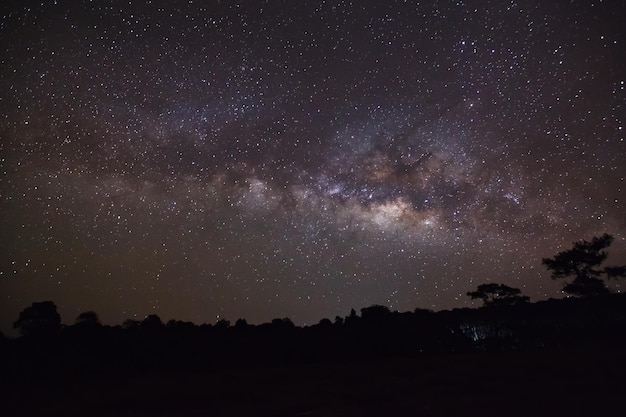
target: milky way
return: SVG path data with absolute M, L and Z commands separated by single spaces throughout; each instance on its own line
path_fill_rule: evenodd
M 312 323 L 373 304 L 384 304 L 395 310 L 442 309 L 475 305 L 465 294 L 483 282 L 501 282 L 519 288 L 534 300 L 561 296 L 562 283 L 552 281 L 540 260 L 570 246 L 572 241 L 608 232 L 616 236 L 610 259 L 626 258 L 626 223 L 624 212 L 626 77 L 624 2 L 466 1 L 302 1 L 196 2 L 12 1 L 0 6 L 0 135 L 0 248 L 0 328 L 8 333 L 20 310 L 34 301 L 54 300 L 67 324 L 83 311 L 95 310 L 107 324 L 151 314 L 201 323 L 243 317 L 253 324 L 287 316 L 299 324 Z

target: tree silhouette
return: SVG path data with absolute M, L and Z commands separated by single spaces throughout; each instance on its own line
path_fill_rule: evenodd
M 13 325 L 14 328 L 19 330 L 23 336 L 40 336 L 53 334 L 60 329 L 61 318 L 57 310 L 57 306 L 51 301 L 44 301 L 42 302 L 35 302 L 21 312 L 17 321 Z
M 326 318 L 322 318 L 319 322 L 318 325 L 321 327 L 327 328 L 332 327 L 332 323 L 330 319 Z
M 276 318 L 271 320 L 271 325 L 276 328 L 286 329 L 290 329 L 295 327 L 294 322 L 293 324 L 292 320 L 287 317 L 283 318 Z
M 521 290 L 503 284 L 493 283 L 489 283 L 485 284 L 480 284 L 475 291 L 468 292 L 467 295 L 473 299 L 482 299 L 484 306 L 490 306 L 513 305 L 529 301 L 529 297 L 521 295 Z
M 226 319 L 220 319 L 215 323 L 214 327 L 217 329 L 228 329 L 230 326 L 230 321 Z
M 356 313 L 356 312 L 353 307 L 350 312 L 349 316 L 345 317 L 344 321 L 343 323 L 347 325 L 353 325 L 358 322 L 359 318 L 359 317 Z
M 390 310 L 387 306 L 379 305 L 371 305 L 373 306 L 366 307 L 361 309 L 361 319 L 365 320 L 377 322 L 383 321 L 388 318 L 391 314 Z
M 164 325 L 161 319 L 158 315 L 154 314 L 149 314 L 143 321 L 142 320 L 140 325 L 142 329 L 161 329 L 165 326 Z
M 574 277 L 573 281 L 564 285 L 563 290 L 569 294 L 579 296 L 590 296 L 610 293 L 601 277 L 616 278 L 626 276 L 626 266 L 614 266 L 599 268 L 609 254 L 604 250 L 611 245 L 614 239 L 611 234 L 604 234 L 600 237 L 595 237 L 590 241 L 582 240 L 573 244 L 573 248 L 559 253 L 552 258 L 545 258 L 541 261 L 552 274 L 552 279 Z
M 141 322 L 137 320 L 133 319 L 126 319 L 122 324 L 122 328 L 126 330 L 135 330 L 140 328 L 141 324 Z
M 239 318 L 235 323 L 235 327 L 240 328 L 244 328 L 248 326 L 247 320 L 243 318 Z
M 79 314 L 75 321 L 76 325 L 96 327 L 101 325 L 98 315 L 93 311 L 87 311 Z

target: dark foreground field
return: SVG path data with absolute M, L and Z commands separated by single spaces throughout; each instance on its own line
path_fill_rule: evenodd
M 229 370 L 200 373 L 176 373 L 85 375 L 62 375 L 4 381 L 0 414 L 8 416 L 302 416 L 593 416 L 625 415 L 626 376 L 625 349 L 618 347 L 588 346 L 496 353 L 444 354 L 405 359 L 393 359 L 332 364 Z

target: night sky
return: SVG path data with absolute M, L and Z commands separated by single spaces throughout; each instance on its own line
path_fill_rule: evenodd
M 65 323 L 72 323 L 80 312 L 94 310 L 107 325 L 156 313 L 162 318 L 212 323 L 221 318 L 259 323 L 286 316 L 298 324 L 311 324 L 377 303 L 401 311 L 425 308 L 437 310 L 480 305 L 464 294 L 484 282 L 500 282 L 520 289 L 534 301 L 563 295 L 540 260 L 570 247 L 573 241 L 608 232 L 615 236 L 609 263 L 621 263 L 626 257 L 626 128 L 626 3 L 622 1 L 109 1 L 3 1 L 0 10 L 0 331 L 8 334 L 20 311 L 35 301 L 54 300 Z

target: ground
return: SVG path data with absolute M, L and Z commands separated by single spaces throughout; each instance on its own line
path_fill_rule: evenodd
M 60 375 L 56 377 L 27 378 L 10 384 L 3 392 L 8 395 L 2 400 L 2 408 L 11 416 L 135 416 L 139 417 L 252 416 L 472 416 L 615 415 L 623 406 L 622 400 L 626 386 L 623 348 L 602 346 L 583 347 L 496 353 L 451 354 L 404 359 L 392 359 L 334 364 L 232 370 L 203 373 L 170 373 L 134 375 Z

